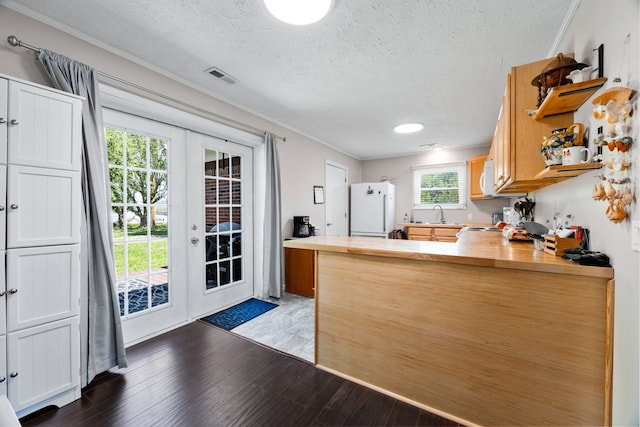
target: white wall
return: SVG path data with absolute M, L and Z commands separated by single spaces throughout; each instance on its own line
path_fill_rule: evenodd
M 362 172 L 362 182 L 375 182 L 380 181 L 382 177 L 386 177 L 396 185 L 396 222 L 402 222 L 405 212 L 413 216 L 415 221 L 428 222 L 437 222 L 439 213 L 432 210 L 412 209 L 413 176 L 412 171 L 412 166 L 441 164 L 446 163 L 463 162 L 476 155 L 487 154 L 489 150 L 489 145 L 485 148 L 477 148 L 465 150 L 445 150 L 410 156 L 363 161 Z M 445 218 L 448 223 L 474 223 L 491 224 L 491 214 L 495 212 L 502 213 L 502 206 L 509 206 L 509 199 L 495 199 L 474 201 L 468 200 L 466 209 L 444 211 Z
M 290 201 L 283 203 L 282 211 L 284 236 L 288 237 L 292 235 L 293 229 L 293 216 L 309 216 L 311 224 L 316 227 L 316 234 L 324 235 L 326 231 L 325 210 L 325 204 L 314 204 L 313 191 L 313 185 L 320 185 L 325 186 L 325 162 L 329 160 L 344 166 L 348 169 L 348 182 L 359 182 L 361 171 L 361 162 L 352 158 L 329 149 L 323 145 L 307 141 L 288 142 L 279 143 L 282 181 L 281 186 L 283 197 Z
M 271 122 L 218 99 L 209 94 L 196 90 L 129 60 L 0 5 L 0 26 L 2 30 L 0 46 L 0 73 L 46 85 L 51 84 L 31 51 L 10 46 L 6 41 L 7 35 L 15 35 L 20 39 L 32 45 L 49 49 L 89 65 L 100 71 L 129 81 L 239 122 L 286 137 L 287 141 L 278 143 L 281 170 L 282 210 L 283 236 L 292 236 L 292 215 L 309 215 L 313 224 L 319 226 L 319 232 L 324 233 L 324 205 L 314 205 L 312 193 L 313 185 L 324 185 L 325 160 L 330 160 L 348 167 L 350 181 L 359 181 L 361 170 L 360 161 Z M 118 86 L 125 91 L 136 92 L 127 86 Z M 139 93 L 146 98 L 150 96 L 145 93 Z M 118 85 L 106 80 L 109 85 Z M 167 102 L 160 99 L 161 104 Z
M 536 221 L 541 222 L 552 217 L 554 211 L 575 214 L 575 223 L 591 229 L 592 249 L 604 252 L 608 255 L 615 270 L 615 327 L 614 338 L 613 425 L 639 425 L 639 331 L 639 254 L 631 250 L 630 221 L 614 225 L 605 216 L 606 203 L 592 200 L 591 193 L 594 184 L 601 182 L 593 176 L 600 171 L 582 175 L 536 192 Z M 610 2 L 583 0 L 559 47 L 559 52 L 574 52 L 577 61 L 598 65 L 591 50 L 604 43 L 604 74 L 610 81 L 617 76 L 621 77 L 625 86 L 638 90 L 639 70 L 639 0 L 617 0 Z M 589 100 L 576 112 L 574 121 L 580 122 L 591 128 L 590 137 L 592 144 L 598 124 L 592 118 L 593 106 Z M 636 106 L 634 125 L 635 129 L 635 145 L 633 149 L 636 199 L 638 196 L 638 161 L 640 148 L 638 111 Z M 633 203 L 632 216 L 638 220 L 638 203 Z M 631 35 L 629 44 L 625 45 L 626 33 Z

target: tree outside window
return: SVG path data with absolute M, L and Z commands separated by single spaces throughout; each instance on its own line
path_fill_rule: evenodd
M 466 168 L 464 163 L 455 163 L 455 164 L 424 166 L 414 167 L 413 176 L 413 209 L 432 209 L 435 205 L 439 205 L 446 209 L 466 209 Z

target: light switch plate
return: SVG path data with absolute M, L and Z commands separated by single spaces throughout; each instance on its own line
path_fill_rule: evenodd
M 632 243 L 632 249 L 637 252 L 640 252 L 640 220 L 633 220 L 632 223 L 631 231 L 632 237 L 631 241 Z

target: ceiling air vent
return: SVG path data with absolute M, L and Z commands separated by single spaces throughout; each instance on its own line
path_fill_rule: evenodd
M 234 84 L 236 83 L 236 79 L 232 77 L 218 68 L 216 67 L 212 67 L 204 71 L 206 71 L 209 74 L 215 78 L 230 84 Z

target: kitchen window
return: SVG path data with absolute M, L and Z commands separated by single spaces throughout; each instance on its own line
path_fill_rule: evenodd
M 432 209 L 435 205 L 439 205 L 444 209 L 466 209 L 466 163 L 453 163 L 448 164 L 425 166 L 417 166 L 413 168 L 413 209 Z

